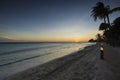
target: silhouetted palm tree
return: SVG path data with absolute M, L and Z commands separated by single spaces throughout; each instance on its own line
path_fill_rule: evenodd
M 120 28 L 120 17 L 116 18 L 113 22 L 113 26 L 114 25 L 119 28 Z
M 119 11 L 120 11 L 120 7 L 115 7 L 117 8 L 110 9 L 110 7 L 108 4 L 107 6 L 105 5 L 103 4 L 105 3 L 99 2 L 97 3 L 96 4 L 93 8 L 91 12 L 91 14 L 92 12 L 91 17 L 92 15 L 95 21 L 98 19 L 104 20 L 104 22 L 100 24 L 99 29 L 99 30 L 103 30 L 104 31 L 103 34 L 102 39 L 103 37 L 105 41 L 110 44 L 114 46 L 119 44 L 120 46 L 120 17 L 117 18 L 117 20 L 116 18 L 111 26 L 110 22 L 109 15 L 114 12 Z M 100 37 L 99 35 L 97 36 L 98 38 L 99 41 L 99 37 Z
M 115 40 L 117 45 L 119 45 L 120 47 L 120 17 L 116 18 L 113 22 L 113 26 L 112 24 L 113 30 L 112 28 L 113 34 L 114 35 L 116 40 Z
M 99 30 L 104 30 L 105 31 L 109 28 L 109 24 L 105 23 L 101 23 L 99 27 Z
M 104 23 L 106 23 L 106 18 L 105 20 L 106 17 L 104 13 L 106 13 L 104 11 L 105 7 L 103 3 L 102 2 L 98 2 L 98 4 L 97 2 L 95 7 L 94 5 L 91 16 L 93 16 L 93 17 L 96 22 L 97 18 L 102 19 L 104 19 Z
M 97 42 L 101 42 L 102 40 L 102 36 L 99 34 L 97 34 L 96 37 Z
M 96 22 L 97 18 L 102 19 L 104 19 L 104 23 L 106 23 L 106 18 L 108 23 L 110 26 L 109 14 L 114 13 L 112 12 L 120 11 L 120 7 L 115 7 L 117 8 L 110 9 L 110 6 L 109 5 L 105 6 L 104 7 L 104 3 L 100 2 L 96 3 L 96 5 L 95 7 L 94 5 L 91 16 L 93 16 L 93 17 Z
M 109 30 L 104 31 L 104 34 L 103 35 L 106 41 L 107 42 L 113 46 L 120 46 L 120 17 L 119 17 L 115 19 L 112 24 L 110 28 L 109 29 Z

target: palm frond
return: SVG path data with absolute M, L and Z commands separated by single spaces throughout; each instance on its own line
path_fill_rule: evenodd
M 114 12 L 120 11 L 120 7 L 118 7 L 111 9 L 109 12 L 110 14 Z

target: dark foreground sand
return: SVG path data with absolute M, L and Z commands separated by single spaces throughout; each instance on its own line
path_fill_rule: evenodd
M 106 59 L 103 60 L 97 59 L 96 66 L 97 70 L 96 71 L 96 79 L 94 80 L 120 80 L 120 48 L 115 48 L 110 46 L 106 44 L 104 44 L 104 58 Z
M 61 58 L 59 58 L 44 64 L 31 69 L 25 71 L 14 75 L 7 78 L 4 80 L 120 80 L 120 54 L 119 49 L 114 48 L 107 46 L 109 45 L 104 45 L 105 49 L 105 60 L 100 60 L 99 55 L 99 47 L 98 45 L 94 45 L 92 46 L 86 47 L 85 49 L 69 55 Z

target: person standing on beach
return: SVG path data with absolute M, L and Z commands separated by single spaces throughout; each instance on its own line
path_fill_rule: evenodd
M 103 45 L 102 43 L 100 47 L 100 53 L 101 51 L 100 55 L 100 59 L 104 59 L 104 52 L 103 54 L 104 50 Z

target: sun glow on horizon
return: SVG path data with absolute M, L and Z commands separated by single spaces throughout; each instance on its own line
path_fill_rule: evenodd
M 56 37 L 58 38 L 54 37 L 50 37 L 44 38 L 46 37 L 40 38 L 36 38 L 28 37 L 30 38 L 25 37 L 27 38 L 13 37 L 6 37 L 8 38 L 4 37 L 1 37 L 2 40 L 2 38 L 5 39 L 9 39 L 9 41 L 16 42 L 86 42 L 90 39 L 88 38 L 76 38 L 72 37 L 74 38 L 70 37 L 69 38 L 67 37 L 68 38 L 60 37 Z

